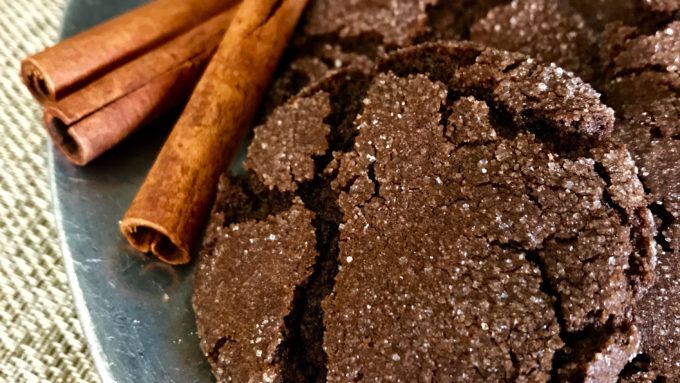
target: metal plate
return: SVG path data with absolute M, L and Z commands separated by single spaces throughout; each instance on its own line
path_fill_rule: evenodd
M 63 255 L 78 312 L 98 370 L 104 382 L 211 382 L 210 370 L 199 349 L 191 303 L 191 266 L 173 268 L 134 252 L 119 234 L 118 223 L 140 185 L 172 123 L 173 118 L 166 118 L 148 127 L 85 168 L 71 166 L 49 145 L 51 173 L 57 222 Z M 61 36 L 70 35 L 144 2 L 144 0 L 72 0 L 68 5 Z

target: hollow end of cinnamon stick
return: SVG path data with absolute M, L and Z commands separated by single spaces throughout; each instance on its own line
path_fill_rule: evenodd
M 44 116 L 44 124 L 52 140 L 55 145 L 69 161 L 77 165 L 82 166 L 89 162 L 82 145 L 76 136 L 72 135 L 68 125 L 58 116 L 46 110 Z
M 119 225 L 122 233 L 131 245 L 137 250 L 146 253 L 150 252 L 164 262 L 173 265 L 180 265 L 188 263 L 190 259 L 188 247 L 182 245 L 177 238 L 173 239 L 169 233 L 164 228 L 144 219 L 132 218 L 126 218 L 121 221 Z
M 50 79 L 40 67 L 38 63 L 29 58 L 21 62 L 21 77 L 32 95 L 41 103 L 51 100 L 55 100 L 56 96 L 55 86 Z

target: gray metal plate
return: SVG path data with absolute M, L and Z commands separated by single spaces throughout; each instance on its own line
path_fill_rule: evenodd
M 191 303 L 191 266 L 173 268 L 134 252 L 119 234 L 118 223 L 140 185 L 172 123 L 173 118 L 166 118 L 145 129 L 85 168 L 78 168 L 67 163 L 50 145 L 49 149 L 55 210 L 62 250 L 77 309 L 98 370 L 104 382 L 203 382 L 212 381 L 209 368 L 199 349 Z M 68 36 L 139 4 L 145 0 L 72 0 L 68 5 L 61 36 Z

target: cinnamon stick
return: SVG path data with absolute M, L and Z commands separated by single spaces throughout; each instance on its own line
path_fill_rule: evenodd
M 21 75 L 24 82 L 35 98 L 41 102 L 57 100 L 111 69 L 158 46 L 200 24 L 234 5 L 235 1 L 231 0 L 156 0 L 71 37 L 54 46 L 23 60 L 21 66 Z
M 45 104 L 44 123 L 54 143 L 71 162 L 78 165 L 86 164 L 125 138 L 135 130 L 188 98 L 203 69 L 224 35 L 238 7 L 234 6 L 155 49 L 115 69 L 55 103 L 49 102 Z
M 217 179 L 234 156 L 247 130 L 263 94 L 269 83 L 278 61 L 308 0 L 245 0 L 237 12 L 217 51 L 208 65 L 187 105 L 158 156 L 144 183 L 120 223 L 120 230 L 133 247 L 143 252 L 150 252 L 169 264 L 184 264 L 190 260 L 190 251 L 199 234 L 214 196 Z

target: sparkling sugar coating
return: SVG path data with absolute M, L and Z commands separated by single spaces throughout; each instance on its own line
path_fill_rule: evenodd
M 595 34 L 586 24 L 580 14 L 576 13 L 566 2 L 555 0 L 514 0 L 510 4 L 494 8 L 483 18 L 477 21 L 471 28 L 471 40 L 483 43 L 497 48 L 525 53 L 546 64 L 553 63 L 578 75 L 585 80 L 590 80 L 593 75 L 593 63 L 596 52 L 596 43 Z
M 680 10 L 680 0 L 641 0 L 644 5 L 645 6 L 652 11 L 657 12 L 665 12 L 670 13 L 675 11 Z
M 336 33 L 342 38 L 359 36 L 363 34 L 379 36 L 384 43 L 394 45 L 404 45 L 410 43 L 418 36 L 427 31 L 427 15 L 426 10 L 428 6 L 436 4 L 438 0 L 349 0 L 345 1 L 325 0 L 317 0 L 310 5 L 305 22 L 305 33 L 312 35 L 318 35 Z
M 278 381 L 304 373 L 296 360 L 311 363 L 320 381 L 546 381 L 556 376 L 565 381 L 612 381 L 638 351 L 642 333 L 633 322 L 637 301 L 649 284 L 654 255 L 651 249 L 652 226 L 636 168 L 626 149 L 608 137 L 614 125 L 613 111 L 600 102 L 597 92 L 558 66 L 542 65 L 529 58 L 468 43 L 422 44 L 387 55 L 372 72 L 344 68 L 288 101 L 257 129 L 249 155 L 249 170 L 239 192 L 223 183 L 213 215 L 194 295 L 202 347 L 220 381 Z M 319 304 L 322 309 L 308 323 L 298 309 Z M 314 145 L 296 145 L 309 139 L 294 131 L 309 123 Z M 294 132 L 276 132 L 276 143 L 260 132 L 277 127 Z M 237 215 L 223 209 L 240 205 Z M 293 169 L 305 169 L 300 176 L 291 176 Z M 264 337 L 257 331 L 267 319 Z
M 342 263 L 333 294 L 324 304 L 326 319 L 325 349 L 329 356 L 329 381 L 389 379 L 404 382 L 445 376 L 462 381 L 497 381 L 517 377 L 521 380 L 542 381 L 549 377 L 554 353 L 562 347 L 554 304 L 556 296 L 561 302 L 559 309 L 565 331 L 577 332 L 589 325 L 603 326 L 610 316 L 627 320 L 633 297 L 626 274 L 629 254 L 636 251 L 630 240 L 632 227 L 621 224 L 619 214 L 602 199 L 606 189 L 621 188 L 618 198 L 633 211 L 644 206 L 641 188 L 627 153 L 618 147 L 573 160 L 562 158 L 526 131 L 513 132 L 512 140 L 502 136 L 517 128 L 510 122 L 492 121 L 487 103 L 464 97 L 447 108 L 448 124 L 440 125 L 440 108 L 446 104 L 446 87 L 419 75 L 401 79 L 389 73 L 376 76 L 364 102 L 364 110 L 354 123 L 360 128 L 353 151 L 337 156 L 339 173 L 334 186 L 343 191 L 338 202 L 346 218 L 340 230 L 340 253 L 353 261 Z M 615 376 L 637 350 L 636 333 L 629 335 L 616 332 L 605 335 L 596 352 L 609 358 L 606 363 L 600 363 L 601 358 L 580 360 L 577 368 L 594 377 Z M 625 167 L 630 172 L 609 187 L 596 170 L 596 164 L 616 172 L 608 166 Z M 542 283 L 552 286 L 554 297 L 541 290 Z
M 680 21 L 675 21 L 663 27 L 652 35 L 631 36 L 623 42 L 623 50 L 612 57 L 613 65 L 613 74 L 617 75 L 622 73 L 629 72 L 651 70 L 655 68 L 661 68 L 666 71 L 672 73 L 680 73 Z
M 249 221 L 231 224 L 230 226 L 212 225 L 210 252 L 203 253 L 194 281 L 193 307 L 195 312 L 201 349 L 208 359 L 218 382 L 279 381 L 282 374 L 280 347 L 286 332 L 284 320 L 291 310 L 295 288 L 306 281 L 317 256 L 315 248 L 315 231 L 311 224 L 314 215 L 305 209 L 299 199 L 286 211 L 259 221 Z
M 294 191 L 299 183 L 313 179 L 315 172 L 313 157 L 325 153 L 328 146 L 327 137 L 331 128 L 323 122 L 331 110 L 330 101 L 326 93 L 320 92 L 311 97 L 299 99 L 278 108 L 270 115 L 266 123 L 255 130 L 254 143 L 249 146 L 247 158 L 244 163 L 244 167 L 251 170 L 260 177 L 263 183 L 269 187 L 277 186 L 281 191 Z
M 610 29 L 607 41 L 611 46 L 604 46 L 604 55 L 614 65 L 608 74 L 609 80 L 606 91 L 610 103 L 617 109 L 619 116 L 615 135 L 628 146 L 640 171 L 640 177 L 645 187 L 650 208 L 656 218 L 658 231 L 657 238 L 660 246 L 656 268 L 656 281 L 636 309 L 636 321 L 642 336 L 642 350 L 650 360 L 646 369 L 668 381 L 680 381 L 680 245 L 680 124 L 680 74 L 677 65 L 680 60 L 679 22 L 672 22 L 649 34 L 645 34 L 635 28 L 616 26 Z
M 532 58 L 519 54 L 485 48 L 481 45 L 466 42 L 456 43 L 455 53 L 462 56 L 458 59 L 461 67 L 451 74 L 448 66 L 453 64 L 437 60 L 440 55 L 449 56 L 451 44 L 441 43 L 422 44 L 428 49 L 408 48 L 393 53 L 387 61 L 399 73 L 411 73 L 415 70 L 430 73 L 438 80 L 452 87 L 476 94 L 508 110 L 516 123 L 523 124 L 533 121 L 538 124 L 546 123 L 550 126 L 543 132 L 559 141 L 564 141 L 577 146 L 587 142 L 596 141 L 611 134 L 614 124 L 614 110 L 599 102 L 600 94 L 572 73 L 554 65 L 542 65 Z M 410 63 L 417 62 L 412 68 L 405 67 Z M 431 53 L 437 53 L 432 57 L 423 56 Z
M 280 65 L 281 73 L 275 77 L 270 91 L 264 101 L 265 116 L 288 98 L 298 93 L 304 86 L 312 84 L 326 75 L 347 66 L 356 65 L 366 68 L 371 66 L 372 60 L 382 56 L 387 51 L 425 41 L 456 40 L 468 38 L 472 24 L 494 6 L 507 3 L 509 0 L 376 0 L 348 1 L 318 0 L 311 3 Z
M 435 380 L 439 377 L 460 381 L 505 380 L 515 375 L 526 379 L 547 380 L 554 351 L 562 346 L 558 324 L 553 310 L 554 298 L 540 290 L 541 271 L 527 260 L 525 250 L 506 247 L 494 238 L 484 238 L 473 222 L 490 226 L 488 231 L 499 235 L 497 226 L 505 224 L 501 212 L 493 207 L 501 199 L 514 199 L 511 195 L 493 194 L 491 184 L 486 188 L 487 198 L 473 197 L 474 179 L 483 180 L 485 166 L 492 167 L 484 158 L 469 152 L 453 153 L 456 147 L 445 138 L 444 127 L 440 126 L 440 107 L 446 100 L 446 88 L 420 75 L 402 79 L 382 74 L 375 78 L 366 99 L 370 101 L 355 124 L 361 126 L 354 150 L 341 157 L 339 179 L 346 179 L 348 172 L 354 180 L 350 185 L 336 185 L 348 191 L 340 196 L 339 204 L 346 218 L 340 233 L 340 254 L 353 260 L 343 264 L 337 278 L 334 293 L 324 304 L 326 319 L 325 349 L 329 356 L 329 382 L 386 380 L 399 381 Z M 472 140 L 495 136 L 484 114 L 466 115 L 470 107 L 485 108 L 484 104 L 470 98 L 456 105 L 453 114 L 470 123 L 459 127 L 474 132 L 477 127 L 488 131 L 463 139 Z M 487 204 L 488 214 L 477 217 L 478 203 Z M 471 185 L 458 191 L 455 185 L 464 183 L 468 178 Z M 468 168 L 471 174 L 467 177 L 456 170 Z M 470 227 L 466 234 L 460 230 L 465 224 Z M 488 152 L 485 157 L 492 161 L 495 154 Z M 456 164 L 464 156 L 468 162 Z

